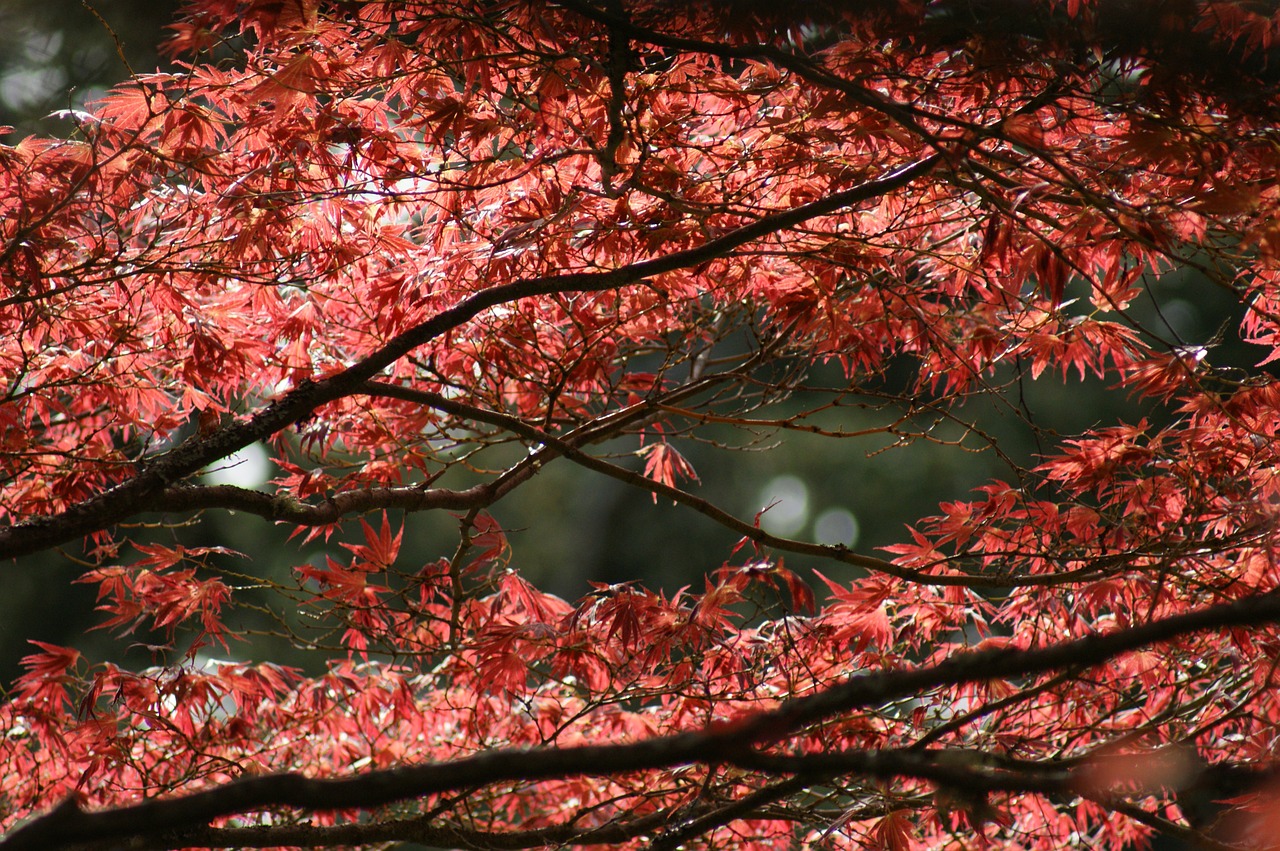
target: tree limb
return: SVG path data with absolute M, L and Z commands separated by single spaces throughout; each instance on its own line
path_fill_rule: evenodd
M 783 740 L 795 731 L 861 707 L 876 706 L 945 686 L 1051 672 L 1066 666 L 1095 666 L 1129 651 L 1196 632 L 1233 627 L 1273 625 L 1280 621 L 1280 590 L 1263 595 L 1195 610 L 1119 631 L 1032 649 L 1003 648 L 958 654 L 934 666 L 860 674 L 818 693 L 788 700 L 774 710 L 753 715 L 742 721 L 624 744 L 494 750 L 448 763 L 431 763 L 377 771 L 345 778 L 317 779 L 294 773 L 248 777 L 200 792 L 95 812 L 85 812 L 71 799 L 0 840 L 0 851 L 54 851 L 88 841 L 149 837 L 205 823 L 214 818 L 279 806 L 316 810 L 365 808 L 473 786 L 653 770 L 697 763 L 811 772 L 848 771 L 880 777 L 908 776 L 965 787 L 1036 791 L 1066 788 L 1070 775 L 1048 775 L 1019 787 L 1013 775 L 994 775 L 986 765 L 939 756 L 953 751 L 868 751 L 805 757 L 806 762 L 763 754 L 755 750 Z
M 382 347 L 341 372 L 319 381 L 305 381 L 248 419 L 234 421 L 206 435 L 194 435 L 175 448 L 149 460 L 135 476 L 58 513 L 0 528 L 0 558 L 13 558 L 51 548 L 100 531 L 141 512 L 163 509 L 164 489 L 200 471 L 208 465 L 311 415 L 320 406 L 359 391 L 360 386 L 413 350 L 466 323 L 489 308 L 534 296 L 609 290 L 720 258 L 751 242 L 904 187 L 934 169 L 943 157 L 935 153 L 857 186 L 797 207 L 770 214 L 700 245 L 604 272 L 580 272 L 526 279 L 484 289 L 388 341 Z

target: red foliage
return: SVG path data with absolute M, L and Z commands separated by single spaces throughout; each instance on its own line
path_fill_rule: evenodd
M 186 70 L 137 76 L 93 105 L 74 140 L 14 139 L 0 154 L 0 557 L 84 544 L 107 629 L 161 631 L 163 664 L 137 672 L 41 641 L 0 706 L 0 848 L 374 845 L 400 840 L 466 848 L 589 845 L 732 848 L 1132 847 L 1157 830 L 1270 848 L 1277 773 L 1280 395 L 1265 365 L 1280 358 L 1277 19 L 1246 0 L 1116 3 L 1100 0 L 814 3 L 802 13 L 758 3 L 203 0 L 191 2 L 168 47 Z M 1038 435 L 1044 454 L 915 523 L 883 557 L 775 534 L 702 496 L 688 446 L 758 444 L 762 432 L 939 441 L 915 419 L 925 410 L 999 446 L 965 411 L 973 397 L 990 396 Z M 601 585 L 572 604 L 533 587 L 490 509 L 549 464 L 579 466 L 673 502 L 742 537 L 729 559 L 711 552 L 702 593 Z M 186 518 L 224 510 L 291 526 L 298 541 L 335 545 L 284 579 L 225 549 L 182 545 Z M 1214 340 L 1182 340 L 1159 312 L 1171 274 L 1191 268 L 1240 308 L 1221 334 L 1256 345 L 1257 366 L 1219 363 Z M 1037 426 L 1018 385 L 1100 379 L 1147 414 L 1068 435 Z M 206 656 L 245 647 L 242 612 L 257 607 L 319 659 L 308 671 Z M 208 483 L 200 474 L 256 442 L 270 453 L 280 476 L 260 490 Z M 451 512 L 459 539 L 424 565 L 403 563 L 409 513 Z M 785 553 L 852 567 L 819 600 Z M 847 432 L 828 416 L 854 404 L 880 412 L 883 424 Z M 175 525 L 158 544 L 132 522 L 159 514 Z

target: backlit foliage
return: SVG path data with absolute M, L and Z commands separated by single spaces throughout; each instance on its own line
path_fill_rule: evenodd
M 0 556 L 76 553 L 111 631 L 170 640 L 166 664 L 138 671 L 38 642 L 0 708 L 0 848 L 119 847 L 377 847 L 399 840 L 439 847 L 978 848 L 1136 847 L 1157 832 L 1243 847 L 1274 847 L 1278 545 L 1280 389 L 1265 366 L 1280 357 L 1280 167 L 1274 13 L 1252 2 L 868 2 L 819 4 L 792 18 L 763 4 L 598 0 L 197 0 L 167 44 L 183 70 L 137 76 L 80 115 L 73 139 L 9 138 L 0 164 Z M 1007 458 L 1009 474 L 919 520 L 879 554 L 778 536 L 702 496 L 688 444 L 767 445 L 761 434 L 924 443 L 935 420 L 969 424 L 966 447 L 1003 453 L 972 413 L 989 396 L 1041 441 L 1037 458 Z M 549 465 L 582 467 L 698 513 L 742 538 L 736 550 L 705 553 L 706 580 L 677 593 L 613 584 L 571 603 L 534 588 L 490 510 Z M 255 554 L 183 543 L 184 521 L 228 510 L 291 526 L 296 542 L 329 541 L 328 557 L 299 562 L 289 583 L 255 574 Z M 1188 270 L 1239 308 L 1220 333 L 1259 364 L 1219 363 L 1214 340 L 1183 340 L 1160 312 L 1163 277 Z M 1017 400 L 1021 382 L 1053 382 L 1067 395 L 1097 379 L 1147 414 L 1059 435 Z M 314 670 L 253 661 L 233 616 L 267 587 L 282 630 L 316 655 Z M 255 442 L 267 447 L 278 475 L 261 490 L 208 483 L 200 473 Z M 458 537 L 426 564 L 401 557 L 407 516 L 448 512 Z M 838 420 L 841 407 L 875 412 L 879 425 L 856 433 Z M 821 559 L 840 580 L 788 568 L 792 554 Z M 146 518 L 175 526 L 160 538 L 136 532 Z

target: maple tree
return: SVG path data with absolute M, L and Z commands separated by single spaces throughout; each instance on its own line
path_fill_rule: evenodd
M 1 848 L 367 847 L 402 842 L 473 849 L 585 845 L 880 848 L 1134 846 L 1160 833 L 1207 847 L 1275 847 L 1280 469 L 1280 390 L 1266 366 L 1280 357 L 1280 140 L 1271 10 L 1242 0 L 1020 2 L 904 2 L 815 4 L 802 19 L 752 3 L 206 0 L 190 4 L 167 46 L 182 70 L 137 76 L 79 114 L 73 139 L 28 138 L 0 148 L 0 521 L 0 556 L 68 550 L 97 591 L 105 629 L 166 637 L 168 661 L 140 671 L 38 641 L 0 707 Z M 915 523 L 883 554 L 783 536 L 702 496 L 686 444 L 703 439 L 726 451 L 801 432 L 840 445 L 888 437 L 912 451 L 940 421 L 963 424 L 965 447 L 1003 453 L 971 411 L 994 398 L 1041 440 L 1041 453 Z M 706 583 L 672 594 L 615 584 L 571 603 L 534 588 L 491 510 L 550 465 L 575 466 L 674 503 L 741 537 L 735 550 L 706 554 Z M 191 520 L 229 510 L 284 525 L 330 552 L 281 582 L 254 573 L 261 558 L 186 540 Z M 1220 334 L 1252 347 L 1251 362 L 1219 362 L 1214 340 L 1183 339 L 1159 311 L 1165 277 L 1188 268 L 1239 308 Z M 1020 384 L 1053 382 L 1068 394 L 1092 376 L 1144 413 L 1073 435 L 1042 427 L 1016 396 Z M 275 593 L 279 626 L 323 663 L 311 671 L 253 658 L 236 612 Z M 279 475 L 262 489 L 211 483 L 200 474 L 253 443 L 267 448 Z M 448 513 L 457 539 L 426 564 L 401 558 L 406 515 Z M 839 581 L 786 567 L 799 556 L 818 558 Z M 841 425 L 853 409 L 880 417 L 869 430 Z

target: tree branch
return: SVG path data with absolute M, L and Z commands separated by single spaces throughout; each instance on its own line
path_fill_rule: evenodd
M 667 809 L 633 819 L 592 826 L 576 826 L 571 823 L 534 829 L 505 832 L 483 831 L 441 822 L 432 814 L 411 818 L 325 826 L 304 824 L 192 829 L 174 832 L 158 838 L 148 847 L 155 850 L 188 847 L 219 848 L 269 848 L 292 846 L 312 848 L 390 842 L 412 842 L 433 847 L 472 849 L 476 851 L 508 851 L 574 844 L 619 843 L 660 830 L 674 815 Z
M 634 284 L 665 273 L 681 270 L 727 255 L 746 244 L 808 221 L 900 189 L 934 169 L 943 157 L 935 153 L 852 188 L 800 206 L 768 215 L 695 247 L 603 272 L 581 272 L 519 280 L 482 290 L 398 336 L 342 372 L 320 381 L 305 381 L 248 419 L 228 423 L 207 436 L 194 435 L 172 450 L 149 460 L 137 475 L 59 513 L 0 528 L 0 558 L 13 558 L 51 548 L 94 533 L 144 511 L 163 509 L 164 489 L 189 477 L 210 464 L 311 415 L 319 406 L 357 392 L 360 386 L 411 351 L 464 324 L 489 308 L 534 296 L 608 290 Z
M 340 521 L 345 517 L 383 509 L 418 511 L 435 509 L 466 510 L 490 505 L 497 497 L 493 484 L 482 484 L 463 490 L 411 487 L 378 487 L 339 492 L 318 503 L 306 503 L 289 494 L 271 494 L 230 485 L 176 485 L 163 490 L 160 501 L 165 511 L 196 511 L 208 509 L 223 509 L 253 514 L 272 521 L 290 523 L 302 526 L 326 525 Z
M 96 812 L 85 812 L 71 799 L 0 840 L 0 851 L 55 851 L 88 841 L 159 836 L 219 817 L 279 806 L 316 810 L 366 808 L 442 792 L 513 781 L 524 783 L 576 776 L 599 776 L 667 768 L 696 763 L 803 771 L 847 771 L 883 777 L 910 776 L 957 785 L 1002 783 L 999 788 L 1043 791 L 1056 774 L 1019 788 L 1008 774 L 982 780 L 989 767 L 938 755 L 955 752 L 906 750 L 815 756 L 810 762 L 785 765 L 753 749 L 781 741 L 795 731 L 862 707 L 879 705 L 946 686 L 1046 673 L 1067 666 L 1094 666 L 1136 649 L 1196 632 L 1233 627 L 1273 625 L 1280 621 L 1280 590 L 1231 603 L 1212 606 L 1122 630 L 1028 650 L 1004 648 L 958 654 L 938 664 L 914 669 L 882 671 L 856 676 L 816 694 L 790 699 L 777 708 L 738 722 L 626 744 L 495 750 L 447 763 L 432 763 L 371 772 L 346 778 L 318 779 L 292 773 L 243 778 L 205 791 Z

